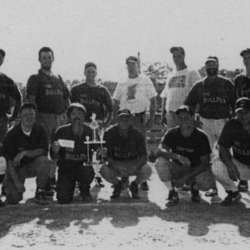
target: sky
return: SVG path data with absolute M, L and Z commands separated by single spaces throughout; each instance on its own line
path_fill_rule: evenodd
M 84 66 L 88 61 L 96 62 L 98 69 L 98 76 L 103 80 L 120 81 L 127 77 L 125 59 L 131 55 L 136 55 L 140 51 L 142 62 L 165 62 L 174 67 L 172 56 L 168 49 L 173 46 L 182 46 L 186 53 L 186 62 L 189 68 L 198 69 L 203 66 L 206 58 L 210 55 L 218 56 L 220 64 L 220 69 L 225 68 L 231 70 L 243 67 L 242 59 L 239 54 L 243 49 L 250 47 L 250 30 L 249 26 L 250 20 L 249 10 L 250 0 L 135 0 L 23 0 L 0 0 L 0 47 L 6 51 L 5 61 L 0 70 L 17 82 L 21 82 L 25 85 L 30 75 L 36 74 L 40 66 L 38 59 L 38 52 L 41 47 L 46 46 L 51 47 L 54 52 L 55 58 L 52 69 L 55 74 L 60 74 L 64 80 L 84 79 Z

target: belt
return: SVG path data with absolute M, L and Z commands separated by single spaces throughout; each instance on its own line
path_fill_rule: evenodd
M 145 114 L 147 112 L 145 111 L 138 113 L 133 113 L 133 116 L 141 116 Z

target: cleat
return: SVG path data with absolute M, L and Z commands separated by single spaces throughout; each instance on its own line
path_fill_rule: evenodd
M 45 196 L 44 191 L 45 190 L 39 189 L 37 188 L 36 194 L 35 197 L 35 201 L 37 204 L 44 205 L 48 205 L 48 202 Z
M 149 189 L 149 185 L 148 187 L 147 181 L 143 182 L 140 186 L 140 189 L 146 191 L 150 190 Z
M 238 202 L 242 197 L 240 193 L 238 192 L 240 191 L 231 192 L 233 191 L 227 191 L 228 195 L 220 204 L 222 206 L 228 206 Z
M 248 190 L 248 181 L 242 180 L 241 179 L 238 185 L 238 191 L 241 192 L 247 192 Z
M 166 207 L 174 206 L 178 204 L 179 200 L 179 198 L 178 194 L 176 190 L 172 189 L 173 190 L 170 190 L 168 198 L 168 202 L 166 203 Z
M 131 195 L 133 199 L 140 199 L 140 197 L 138 195 L 138 186 L 136 182 L 134 181 L 132 181 L 129 187 L 130 192 L 131 190 Z
M 213 197 L 218 195 L 218 191 L 217 188 L 212 188 L 214 189 L 211 189 L 207 192 L 205 194 L 206 197 Z
M 120 179 L 116 185 L 114 185 L 114 190 L 112 196 L 109 198 L 114 199 L 115 199 L 119 198 L 122 190 L 122 181 L 121 183 Z

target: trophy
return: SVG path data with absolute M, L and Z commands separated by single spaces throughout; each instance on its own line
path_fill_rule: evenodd
M 86 144 L 87 144 L 87 163 L 84 163 L 84 165 L 92 165 L 94 164 L 99 165 L 105 164 L 105 163 L 102 156 L 101 155 L 101 160 L 98 160 L 97 157 L 97 150 L 92 149 L 92 156 L 90 160 L 90 145 L 100 145 L 101 149 L 103 147 L 103 143 L 105 143 L 105 141 L 103 141 L 104 131 L 104 129 L 101 129 L 98 124 L 96 120 L 96 114 L 94 113 L 92 113 L 91 119 L 92 121 L 90 125 L 89 125 L 92 130 L 92 139 L 91 141 L 89 136 L 86 137 L 86 142 L 83 143 Z

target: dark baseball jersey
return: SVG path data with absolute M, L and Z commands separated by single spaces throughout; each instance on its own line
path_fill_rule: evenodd
M 45 113 L 58 114 L 63 114 L 66 110 L 66 101 L 70 96 L 69 91 L 66 86 L 61 77 L 54 75 L 50 76 L 46 74 L 41 70 L 39 70 L 37 75 L 32 75 L 29 79 L 27 85 L 27 99 L 30 95 L 34 95 L 37 107 L 39 112 Z
M 14 81 L 4 74 L 0 73 L 0 114 L 6 116 L 6 114 L 10 112 L 10 97 L 14 99 L 16 101 L 21 101 L 21 95 L 20 91 Z
M 198 105 L 198 112 L 200 116 L 206 119 L 222 119 L 229 118 L 231 114 L 234 110 L 235 99 L 235 92 L 233 83 L 229 79 L 219 76 L 214 77 L 216 78 L 211 79 L 207 78 L 207 77 L 200 81 L 195 84 L 191 89 L 184 103 L 185 104 L 191 106 L 195 110 Z
M 7 160 L 9 160 L 13 161 L 16 155 L 21 152 L 25 150 L 31 150 L 42 149 L 48 152 L 49 145 L 48 142 L 46 135 L 46 131 L 43 125 L 35 123 L 30 134 L 31 135 L 26 135 L 23 131 L 21 127 L 21 123 L 19 123 L 8 131 L 5 137 L 3 144 L 4 156 L 5 156 Z M 26 156 L 21 160 L 20 167 L 19 165 L 20 168 L 31 162 L 34 159 Z
M 105 147 L 107 148 L 108 156 L 115 160 L 120 161 L 132 160 L 137 159 L 143 155 L 147 154 L 146 146 L 144 137 L 140 131 L 130 126 L 128 134 L 129 135 L 125 138 L 119 135 L 118 125 L 114 125 L 105 132 L 104 137 L 104 141 L 106 142 Z
M 83 164 L 83 162 L 87 162 L 88 158 L 87 145 L 83 142 L 87 141 L 86 137 L 89 136 L 89 140 L 91 140 L 92 136 L 92 132 L 91 128 L 83 124 L 83 128 L 84 128 L 82 135 L 79 137 L 74 134 L 72 128 L 72 126 L 73 125 L 69 124 L 64 126 L 59 127 L 54 136 L 52 142 L 57 141 L 60 139 L 63 140 L 69 140 L 74 142 L 74 148 L 64 147 L 60 147 L 60 149 L 58 153 L 58 166 L 59 168 L 64 167 L 71 167 L 78 166 Z M 91 157 L 92 156 L 91 152 L 92 152 L 90 147 L 89 157 L 90 156 Z M 50 152 L 53 159 L 53 152 L 51 148 Z
M 250 79 L 247 77 L 246 77 L 245 73 L 243 73 L 239 75 L 235 78 L 235 90 L 237 99 L 241 97 L 246 97 L 250 98 Z
M 208 139 L 206 135 L 202 130 L 195 128 L 191 135 L 188 137 L 184 137 L 181 132 L 179 127 L 174 127 L 176 128 L 172 128 L 166 132 L 161 142 L 161 143 L 166 145 L 172 152 L 183 156 L 189 159 L 191 163 L 191 167 L 193 167 L 197 166 L 201 163 L 200 158 L 200 157 L 211 154 L 211 151 Z
M 246 131 L 243 128 L 241 124 L 237 119 L 236 116 L 226 123 L 219 138 L 218 145 L 230 149 L 232 148 L 233 152 L 233 156 L 240 162 L 250 167 L 250 134 Z
M 113 110 L 112 99 L 110 94 L 106 87 L 101 85 L 94 86 L 90 86 L 86 83 L 82 83 L 75 86 L 71 89 L 71 101 L 72 103 L 76 102 L 80 103 L 84 105 L 86 109 L 86 112 L 85 121 L 90 122 L 91 122 L 90 116 L 91 118 L 93 112 L 96 114 L 96 119 L 99 120 L 105 120 L 107 116 L 107 111 L 112 112 Z

